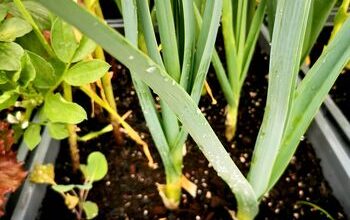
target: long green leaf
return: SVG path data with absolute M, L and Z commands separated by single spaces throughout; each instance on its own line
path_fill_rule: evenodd
M 183 125 L 191 135 L 214 168 L 218 173 L 227 183 L 235 194 L 237 199 L 239 211 L 238 215 L 247 218 L 252 218 L 257 214 L 258 206 L 254 192 L 250 185 L 234 163 L 224 148 L 193 100 L 177 83 L 173 84 L 169 76 L 164 70 L 148 57 L 132 45 L 122 36 L 82 9 L 70 0 L 62 0 L 58 2 L 55 0 L 38 0 L 38 1 L 71 24 L 75 26 L 82 32 L 99 44 L 108 52 L 122 63 L 126 65 L 135 75 L 153 89 L 171 108 L 177 115 Z M 132 60 L 127 58 L 131 56 L 135 58 Z
M 180 76 L 180 67 L 179 54 L 178 50 L 177 43 L 175 28 L 173 17 L 172 9 L 170 0 L 155 0 L 156 12 L 160 37 L 161 41 L 163 58 L 166 70 L 172 77 L 176 82 L 179 82 Z
M 151 16 L 149 9 L 149 6 L 147 0 L 137 0 L 137 5 L 138 5 L 137 9 L 140 16 L 141 17 L 140 22 L 142 27 L 142 31 L 145 37 L 146 44 L 149 56 L 158 64 L 164 68 L 168 68 L 170 64 L 170 61 L 166 61 L 169 63 L 163 65 L 163 61 L 159 52 L 155 34 L 152 23 Z M 174 146 L 179 129 L 179 125 L 176 116 L 169 108 L 165 102 L 161 99 L 162 117 L 163 121 L 162 122 L 163 127 L 168 143 L 170 147 Z M 165 28 L 159 31 L 167 32 L 170 31 Z M 169 74 L 173 77 L 175 75 Z M 175 32 L 172 33 L 175 34 Z
M 172 165 L 169 148 L 167 141 L 159 120 L 158 114 L 156 110 L 154 100 L 151 92 L 147 85 L 140 80 L 134 77 L 135 73 L 131 73 L 136 92 L 138 96 L 141 107 L 147 124 L 153 139 L 160 155 L 166 172 L 166 177 L 170 176 L 171 173 L 176 172 Z M 125 36 L 133 45 L 137 46 L 137 36 L 138 32 L 137 17 L 137 9 L 134 0 L 130 1 L 122 1 L 123 16 L 125 25 Z M 133 57 L 129 57 L 129 59 L 134 59 Z
M 316 41 L 316 40 L 324 26 L 331 11 L 337 1 L 338 0 L 312 0 L 312 7 L 308 21 L 308 29 L 306 33 L 305 40 L 303 48 L 303 52 L 301 61 L 303 62 L 306 57 L 310 52 L 312 48 Z
M 184 21 L 184 44 L 183 55 L 182 70 L 181 74 L 180 83 L 185 90 L 188 91 L 188 84 L 190 79 L 190 75 L 192 68 L 193 52 L 195 37 L 194 11 L 193 2 L 191 1 L 184 1 L 182 2 L 182 6 Z
M 291 101 L 293 97 L 293 92 L 295 87 L 297 74 L 299 70 L 299 65 L 302 49 L 302 43 L 304 39 L 305 32 L 311 1 L 297 0 L 279 0 L 278 2 L 272 42 L 270 61 L 269 80 L 267 101 L 262 125 L 259 132 L 253 155 L 251 168 L 249 172 L 248 178 L 259 198 L 264 195 L 268 188 L 269 180 L 272 174 L 273 167 L 279 150 L 285 128 L 288 121 L 288 117 L 291 107 Z
M 196 47 L 196 51 L 194 67 L 194 71 L 193 75 L 195 76 L 193 84 L 191 91 L 191 96 L 197 105 L 201 97 L 201 93 L 209 66 L 214 48 L 215 41 L 219 24 L 220 17 L 220 13 L 222 5 L 221 1 L 207 0 L 203 16 L 203 17 L 207 18 L 202 23 L 200 27 L 199 38 Z M 178 135 L 175 147 L 172 152 L 176 151 L 178 155 L 181 154 L 181 148 L 185 142 L 187 135 L 183 128 Z
M 254 15 L 247 38 L 245 45 L 243 63 L 243 68 L 240 77 L 240 87 L 242 87 L 246 77 L 251 61 L 253 55 L 256 47 L 256 43 L 259 35 L 260 33 L 260 29 L 263 22 L 263 17 L 264 19 L 266 5 L 268 1 L 269 0 L 262 0 L 259 4 Z
M 350 46 L 349 42 L 350 30 L 350 18 L 348 18 L 346 22 L 335 38 L 327 47 L 321 56 L 310 70 L 299 86 L 294 97 L 293 106 L 290 117 L 290 122 L 283 138 L 282 145 L 275 164 L 269 184 L 269 188 L 272 188 L 284 171 L 293 155 L 297 147 L 301 137 L 305 132 L 326 96 L 343 68 L 350 59 Z
M 230 0 L 224 0 L 223 8 L 222 21 L 222 31 L 224 42 L 225 53 L 226 59 L 227 70 L 231 87 L 234 93 L 234 97 L 238 97 L 239 79 L 239 75 L 238 73 L 240 72 L 239 67 L 240 69 L 237 53 L 238 47 L 237 49 L 237 44 L 235 39 L 233 22 L 232 1 Z

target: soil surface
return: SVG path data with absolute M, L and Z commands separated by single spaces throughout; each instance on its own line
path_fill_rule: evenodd
M 193 198 L 184 191 L 180 207 L 177 211 L 168 211 L 163 205 L 154 183 L 164 183 L 164 173 L 160 159 L 146 126 L 128 71 L 112 59 L 114 75 L 113 81 L 118 104 L 118 110 L 120 115 L 132 109 L 132 113 L 126 121 L 149 143 L 153 157 L 159 163 L 159 168 L 154 170 L 147 166 L 147 161 L 140 147 L 126 137 L 123 146 L 117 146 L 111 133 L 106 134 L 86 143 L 80 143 L 81 162 L 85 162 L 87 156 L 90 152 L 98 150 L 105 154 L 109 163 L 109 170 L 107 175 L 103 180 L 96 183 L 90 193 L 88 199 L 97 202 L 100 209 L 98 219 L 104 220 L 123 219 L 213 219 L 231 219 L 227 210 L 235 210 L 236 204 L 234 196 L 226 184 L 218 176 L 190 137 L 187 143 L 187 153 L 184 159 L 184 166 L 183 173 L 198 186 L 197 197 Z M 336 219 L 347 219 L 339 203 L 336 199 L 323 176 L 322 171 L 313 149 L 306 140 L 302 140 L 297 151 L 285 173 L 271 192 L 262 201 L 257 219 L 327 219 L 325 215 L 311 207 L 299 204 L 300 201 L 308 201 L 321 207 L 327 211 Z M 236 164 L 246 175 L 250 164 L 251 156 L 257 134 L 262 119 L 266 97 L 268 61 L 265 55 L 256 53 L 242 93 L 236 138 L 231 142 L 226 141 L 224 135 L 224 115 L 225 101 L 221 92 L 213 70 L 208 73 L 208 81 L 219 104 L 212 106 L 209 96 L 203 96 L 199 106 Z M 67 210 L 61 197 L 49 189 L 40 212 L 40 219 L 44 220 L 63 219 L 74 219 L 74 215 Z M 56 181 L 61 184 L 78 183 L 82 180 L 80 174 L 72 174 L 69 160 L 67 143 L 63 142 L 56 166 Z M 89 124 L 84 123 L 79 126 L 82 134 L 89 130 L 98 130 L 107 124 L 96 119 L 92 119 Z M 88 100 L 78 100 L 85 103 L 85 107 L 89 110 Z

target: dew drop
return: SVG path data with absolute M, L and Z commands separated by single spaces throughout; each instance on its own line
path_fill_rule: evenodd
M 134 58 L 134 56 L 130 55 L 128 58 L 129 60 L 133 60 Z
M 151 73 L 153 72 L 157 69 L 155 68 L 157 67 L 151 66 L 145 70 L 149 73 Z

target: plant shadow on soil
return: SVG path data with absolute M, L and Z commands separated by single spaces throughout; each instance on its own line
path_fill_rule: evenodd
M 234 210 L 236 206 L 234 196 L 228 187 L 216 174 L 191 138 L 187 142 L 187 153 L 184 159 L 184 166 L 183 173 L 198 186 L 196 198 L 192 198 L 188 193 L 183 193 L 179 209 L 175 211 L 168 211 L 163 205 L 156 188 L 155 183 L 165 183 L 164 173 L 160 158 L 153 143 L 144 120 L 128 71 L 113 59 L 110 59 L 114 74 L 113 82 L 120 115 L 132 109 L 132 114 L 127 118 L 127 122 L 149 143 L 151 152 L 154 158 L 159 164 L 159 168 L 154 170 L 147 166 L 147 161 L 140 147 L 126 136 L 123 146 L 117 146 L 111 132 L 86 143 L 79 143 L 80 147 L 81 161 L 84 163 L 88 154 L 93 151 L 101 151 L 106 155 L 109 165 L 109 170 L 107 175 L 103 180 L 96 183 L 89 195 L 88 199 L 97 203 L 100 209 L 98 219 L 176 219 L 231 219 L 227 210 Z M 326 210 L 336 219 L 347 219 L 339 203 L 333 195 L 323 175 L 317 158 L 312 147 L 306 140 L 302 140 L 295 155 L 281 179 L 269 194 L 262 201 L 259 214 L 256 219 L 327 219 L 325 215 L 308 206 L 298 205 L 297 201 L 308 201 L 316 204 Z M 268 59 L 266 55 L 256 52 L 242 92 L 238 122 L 238 131 L 234 140 L 228 143 L 224 136 L 224 110 L 226 103 L 215 76 L 213 69 L 209 70 L 208 81 L 219 104 L 212 105 L 211 100 L 206 94 L 202 99 L 199 106 L 234 161 L 244 174 L 247 174 L 255 141 L 262 119 L 265 103 L 267 88 Z M 49 188 L 38 219 L 74 219 L 74 215 L 65 207 L 63 199 Z M 71 173 L 67 143 L 63 141 L 55 169 L 57 182 L 61 184 L 77 183 L 81 181 L 81 175 Z M 81 130 L 80 135 L 92 130 L 98 130 L 107 124 L 97 119 L 92 119 L 87 123 L 83 123 L 79 126 Z M 85 108 L 89 111 L 90 107 L 89 100 L 81 97 L 78 91 L 76 96 Z

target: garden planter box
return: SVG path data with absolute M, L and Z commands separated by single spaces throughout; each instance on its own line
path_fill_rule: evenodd
M 306 134 L 307 138 L 311 143 L 317 155 L 321 160 L 321 164 L 323 173 L 330 185 L 335 195 L 343 207 L 347 215 L 350 215 L 350 198 L 348 192 L 350 192 L 350 123 L 329 95 L 327 95 L 326 99 L 315 117 Z M 262 48 L 267 52 L 269 52 L 269 35 L 267 27 L 262 27 L 262 35 L 259 41 Z M 303 74 L 307 74 L 309 67 L 303 66 L 301 70 Z
M 101 181 L 96 183 L 89 194 L 89 199 L 99 204 L 100 214 L 97 219 L 122 219 L 126 218 L 143 219 L 161 218 L 178 219 L 230 219 L 227 209 L 236 209 L 235 199 L 229 188 L 216 174 L 193 141 L 189 140 L 187 144 L 188 151 L 184 163 L 184 174 L 198 186 L 197 197 L 193 199 L 187 192 L 182 195 L 180 210 L 174 211 L 169 211 L 164 207 L 156 189 L 155 182 L 164 183 L 164 172 L 161 167 L 155 170 L 150 169 L 140 147 L 126 137 L 124 146 L 117 146 L 112 139 L 112 134 L 106 134 L 87 143 L 80 143 L 81 160 L 83 163 L 89 152 L 96 150 L 100 151 L 106 155 L 109 163 L 109 171 L 106 177 Z M 250 157 L 256 136 L 261 122 L 266 92 L 266 77 L 268 64 L 262 55 L 257 50 L 253 66 L 256 74 L 249 74 L 242 98 L 240 117 L 245 120 L 239 120 L 239 134 L 234 142 L 225 142 L 224 131 L 224 112 L 225 102 L 213 71 L 209 71 L 208 80 L 218 101 L 218 105 L 211 105 L 211 100 L 206 96 L 202 98 L 200 107 L 239 167 L 246 174 L 248 169 Z M 313 192 L 308 192 L 308 185 L 300 187 L 297 185 L 308 184 L 306 174 L 302 174 L 304 169 L 311 173 L 312 177 L 320 174 L 318 163 L 309 144 L 303 141 L 301 151 L 297 153 L 298 161 L 292 165 L 268 197 L 261 203 L 259 218 L 272 218 L 286 219 L 303 212 L 307 212 L 305 218 L 313 219 L 321 214 L 310 211 L 309 207 L 304 207 L 293 208 L 296 201 L 310 199 L 314 201 L 320 198 L 325 200 L 328 206 L 321 206 L 333 214 L 341 212 L 337 201 L 331 196 L 322 198 L 318 189 L 320 182 L 325 182 L 322 176 L 314 179 Z M 112 65 L 112 70 L 118 78 L 114 82 L 115 93 L 118 98 L 118 110 L 120 114 L 132 109 L 132 114 L 127 120 L 141 135 L 150 146 L 151 153 L 156 161 L 160 162 L 159 156 L 148 133 L 128 71 L 113 59 L 108 58 Z M 67 209 L 59 195 L 50 189 L 46 196 L 38 219 L 51 219 L 55 217 L 62 219 L 73 219 L 74 215 Z M 68 184 L 80 179 L 70 173 L 69 169 L 64 164 L 69 163 L 67 146 L 62 146 L 57 165 L 57 172 L 64 175 L 57 175 L 57 183 Z M 82 131 L 95 130 L 99 129 L 97 121 L 93 120 L 81 126 Z M 110 25 L 122 31 L 122 20 L 107 20 Z M 291 190 L 294 198 L 288 198 Z M 299 196 L 302 192 L 306 195 Z M 308 155 L 312 154 L 311 160 Z
M 131 217 L 136 219 L 163 218 L 197 219 L 202 217 L 208 219 L 230 219 L 227 209 L 236 209 L 235 199 L 226 185 L 216 174 L 192 140 L 188 142 L 188 154 L 185 164 L 184 174 L 199 186 L 195 200 L 185 193 L 183 194 L 180 210 L 172 212 L 168 211 L 164 208 L 155 188 L 155 181 L 164 182 L 164 170 L 153 170 L 147 167 L 147 163 L 139 146 L 127 139 L 124 146 L 116 146 L 109 136 L 104 135 L 100 138 L 80 146 L 83 161 L 89 151 L 98 150 L 103 152 L 110 159 L 115 159 L 109 162 L 109 168 L 113 167 L 105 179 L 95 184 L 89 199 L 98 203 L 103 212 L 98 219 L 114 219 Z M 245 135 L 238 135 L 236 141 L 229 144 L 225 143 L 233 158 L 241 170 L 246 173 L 249 166 L 250 155 L 255 142 L 251 138 L 256 136 L 259 126 L 259 121 L 263 112 L 266 79 L 264 75 L 267 71 L 267 64 L 261 55 L 257 52 L 259 61 L 255 64 L 259 70 L 260 76 L 248 75 L 249 84 L 245 88 L 245 94 L 241 97 L 246 99 L 242 104 L 243 109 L 240 114 L 246 117 L 259 118 L 251 121 L 242 121 L 239 127 Z M 46 187 L 42 185 L 33 185 L 27 179 L 23 186 L 23 190 L 18 194 L 19 202 L 13 212 L 12 219 L 51 219 L 55 218 L 64 219 L 73 219 L 72 214 L 66 209 L 60 196 L 49 190 L 44 200 L 42 210 L 38 212 Z M 128 72 L 112 59 L 112 69 L 119 72 L 115 88 L 123 102 L 119 102 L 119 111 L 131 110 L 129 106 L 133 106 L 133 115 L 127 119 L 141 134 L 148 143 L 152 143 L 135 95 Z M 295 202 L 296 198 L 289 200 L 288 194 L 281 195 L 285 192 L 283 183 L 291 181 L 298 185 L 301 178 L 295 174 L 286 173 L 282 178 L 279 185 L 271 194 L 270 198 L 264 199 L 260 208 L 266 213 L 259 213 L 258 218 L 276 218 L 285 219 L 294 215 L 294 211 L 280 214 L 280 208 L 290 201 Z M 218 105 L 211 105 L 211 100 L 207 97 L 203 98 L 201 105 L 210 123 L 215 124 L 220 138 L 224 141 L 222 126 L 224 122 L 223 111 L 225 103 L 218 87 L 212 69 L 208 79 L 213 80 L 212 85 L 220 100 Z M 44 136 L 42 142 L 35 152 L 47 152 L 31 157 L 29 168 L 39 161 L 48 162 L 49 152 L 58 151 L 58 143 Z M 70 160 L 67 154 L 67 147 L 63 146 L 61 150 L 62 156 L 58 159 L 63 164 Z M 91 124 L 82 126 L 84 131 L 96 128 L 94 122 L 89 123 Z M 122 28 L 120 20 L 107 22 L 117 28 Z M 57 175 L 57 182 L 61 183 L 69 174 L 64 174 L 64 177 Z M 153 146 L 151 150 L 156 160 L 161 161 Z M 69 170 L 61 165 L 59 173 Z M 259 110 L 255 113 L 248 113 L 253 107 Z M 308 168 L 309 163 L 303 164 L 307 157 L 299 163 Z M 303 200 L 306 196 L 300 196 L 298 200 Z M 262 83 L 261 87 L 256 87 L 257 83 Z M 128 210 L 134 210 L 130 215 Z M 316 198 L 318 192 L 315 188 Z M 48 133 L 46 129 L 44 135 Z M 19 155 L 23 155 L 20 150 Z M 291 190 L 296 190 L 289 186 Z
M 12 194 L 6 207 L 6 214 L 3 219 L 20 220 L 32 220 L 36 219 L 39 208 L 41 207 L 42 201 L 45 195 L 47 186 L 45 185 L 31 183 L 28 175 L 25 181 L 21 187 L 16 193 Z M 46 127 L 42 134 L 42 139 L 39 145 L 31 153 L 28 149 L 26 145 L 22 142 L 19 148 L 17 153 L 17 157 L 19 161 L 25 161 L 25 169 L 30 172 L 36 164 L 40 164 L 55 163 L 56 158 L 59 151 L 59 142 L 51 138 L 48 133 L 48 129 Z

